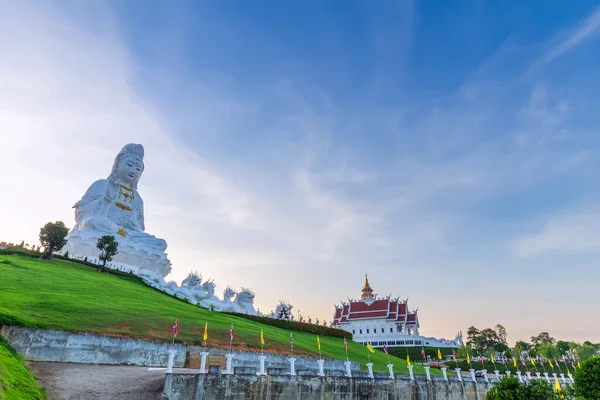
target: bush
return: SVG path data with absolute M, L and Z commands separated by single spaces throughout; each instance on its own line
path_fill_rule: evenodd
M 352 340 L 352 333 L 339 329 L 319 325 L 304 323 L 282 319 L 251 315 L 247 314 L 224 311 L 225 313 L 248 319 L 254 321 L 284 329 L 317 334 L 321 336 L 329 336 L 343 338 L 347 338 L 348 340 Z
M 600 357 L 594 357 L 581 362 L 581 368 L 577 369 L 574 375 L 574 387 L 577 396 L 581 396 L 587 400 L 600 400 Z
M 511 376 L 509 377 L 503 377 L 499 382 L 495 383 L 491 390 L 487 393 L 486 400 L 552 400 L 560 398 L 555 392 L 553 386 L 544 380 L 538 379 L 532 380 L 528 386 L 520 382 L 516 376 Z

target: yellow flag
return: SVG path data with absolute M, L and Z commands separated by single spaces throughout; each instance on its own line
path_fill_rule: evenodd
M 261 329 L 260 333 L 260 337 L 261 345 L 264 345 L 265 344 L 264 340 L 263 329 Z
M 208 330 L 207 323 L 206 321 L 203 335 L 203 340 L 206 341 L 208 337 Z
M 516 357 L 513 357 L 513 363 L 514 367 L 517 367 L 517 362 Z
M 548 362 L 552 369 L 554 369 L 554 365 L 552 364 L 551 360 L 548 360 Z
M 578 366 L 576 367 L 581 368 L 580 362 L 578 360 L 577 365 Z
M 366 346 L 368 350 L 372 353 L 375 353 L 375 351 L 369 342 L 368 344 L 367 342 L 367 346 Z
M 317 342 L 318 348 L 320 351 L 321 347 L 320 340 L 318 335 L 317 336 L 317 340 L 316 338 Z
M 438 348 L 437 352 L 437 356 L 439 360 L 442 360 L 442 355 L 440 349 Z
M 467 353 L 467 362 L 470 366 L 471 362 L 471 361 L 469 353 Z
M 495 365 L 495 359 L 493 353 L 490 354 L 490 359 L 493 364 Z
M 532 364 L 535 368 L 535 364 L 534 360 L 530 358 L 531 365 Z
M 407 360 L 406 358 L 407 366 L 411 366 L 410 358 L 408 354 L 407 355 Z
M 560 392 L 562 389 L 558 380 L 559 379 L 555 379 L 555 388 L 557 392 Z

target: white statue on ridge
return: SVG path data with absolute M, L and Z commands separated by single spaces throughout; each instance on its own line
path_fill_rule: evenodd
M 68 241 L 63 250 L 75 255 L 94 257 L 98 257 L 97 240 L 104 235 L 113 235 L 119 244 L 118 253 L 113 259 L 113 264 L 123 270 L 130 270 L 136 273 L 154 274 L 164 277 L 171 271 L 171 264 L 165 252 L 167 245 L 166 241 L 145 233 L 144 214 L 144 204 L 137 190 L 137 186 L 144 169 L 143 159 L 144 155 L 143 145 L 137 144 L 126 144 L 116 157 L 110 174 L 107 179 L 100 179 L 92 184 L 81 199 L 74 205 L 76 225 L 67 237 Z

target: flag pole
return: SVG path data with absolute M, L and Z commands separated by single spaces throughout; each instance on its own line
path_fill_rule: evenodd
M 229 352 L 231 355 L 232 351 L 232 334 L 231 334 L 233 331 L 233 324 L 231 324 L 230 333 L 230 341 Z

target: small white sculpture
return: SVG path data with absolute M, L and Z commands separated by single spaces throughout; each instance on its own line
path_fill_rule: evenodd
M 80 201 L 74 205 L 76 225 L 67 237 L 68 241 L 63 250 L 75 255 L 94 257 L 98 257 L 97 240 L 103 235 L 113 235 L 119 244 L 119 252 L 113 259 L 113 264 L 121 269 L 139 273 L 143 271 L 164 277 L 171 271 L 171 264 L 165 252 L 168 243 L 145 232 L 144 213 L 144 204 L 137 190 L 138 183 L 144 169 L 143 159 L 144 155 L 143 145 L 137 144 L 126 144 L 116 157 L 110 174 L 107 179 L 99 179 L 90 186 Z

